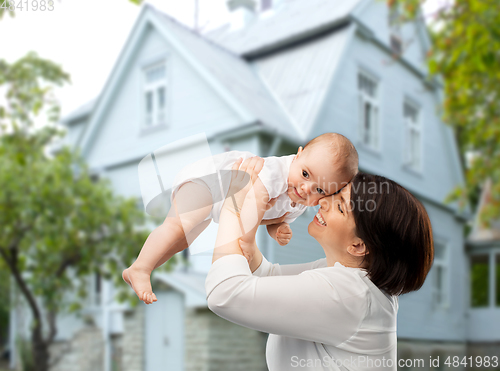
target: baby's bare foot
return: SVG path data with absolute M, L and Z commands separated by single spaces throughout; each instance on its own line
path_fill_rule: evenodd
M 156 295 L 152 291 L 150 280 L 150 274 L 145 270 L 132 266 L 122 271 L 122 277 L 127 284 L 135 291 L 140 300 L 147 304 L 157 301 Z

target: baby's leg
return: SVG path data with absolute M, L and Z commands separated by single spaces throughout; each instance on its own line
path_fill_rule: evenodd
M 152 270 L 156 268 L 162 259 L 162 264 L 176 253 L 183 250 L 191 243 L 194 236 L 190 233 L 209 215 L 212 207 L 212 197 L 207 187 L 192 182 L 188 182 L 181 186 L 176 194 L 171 208 L 164 222 L 149 235 L 136 261 L 122 273 L 122 277 L 134 290 L 140 299 L 147 303 L 151 303 L 156 300 L 151 288 L 150 277 Z
M 190 246 L 191 242 L 195 240 L 207 227 L 210 223 L 212 219 L 210 219 L 203 222 L 198 225 L 188 234 L 187 238 L 183 238 L 177 242 L 173 248 L 173 250 L 178 251 L 182 251 Z M 173 256 L 168 251 L 156 264 L 154 268 L 155 269 L 162 265 Z

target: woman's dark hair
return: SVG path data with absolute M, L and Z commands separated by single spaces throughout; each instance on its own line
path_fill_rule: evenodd
M 371 175 L 359 172 L 351 182 L 351 208 L 356 227 L 355 231 L 357 236 L 363 240 L 369 253 L 364 258 L 368 263 L 368 276 L 377 287 L 391 295 L 401 295 L 421 288 L 430 269 L 434 258 L 434 250 L 431 224 L 427 213 L 421 202 L 407 190 L 395 182 L 382 176 Z

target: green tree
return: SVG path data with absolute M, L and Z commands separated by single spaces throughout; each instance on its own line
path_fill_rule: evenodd
M 55 151 L 48 151 L 63 133 L 55 126 L 59 116 L 59 105 L 52 93 L 53 87 L 69 81 L 69 76 L 57 65 L 50 61 L 39 58 L 36 53 L 31 52 L 12 64 L 0 59 L 0 85 L 6 88 L 6 106 L 0 106 L 0 223 L 2 230 L 0 234 L 0 270 L 9 272 L 33 316 L 31 331 L 32 354 L 36 371 L 46 371 L 49 366 L 49 347 L 57 334 L 56 319 L 57 314 L 77 312 L 81 307 L 82 300 L 87 296 L 88 275 L 96 272 L 106 279 L 111 279 L 118 289 L 118 301 L 130 300 L 133 306 L 139 302 L 133 291 L 122 280 L 121 271 L 132 263 L 148 234 L 145 229 L 146 215 L 137 206 L 137 199 L 127 199 L 113 194 L 108 180 L 91 181 L 88 167 L 78 153 L 64 146 Z M 37 129 L 33 120 L 45 111 L 49 124 Z M 169 270 L 173 264 L 169 261 L 163 269 Z M 47 314 L 44 322 L 42 311 Z
M 479 190 L 489 177 L 492 181 L 492 201 L 482 212 L 482 219 L 486 224 L 500 216 L 500 32 L 499 0 L 455 0 L 446 3 L 431 16 L 431 26 L 429 30 L 433 45 L 427 56 L 428 65 L 432 77 L 441 76 L 444 82 L 443 121 L 453 127 L 462 157 L 462 162 L 466 180 L 465 185 L 457 187 L 447 201 L 458 201 L 463 208 L 468 203 L 473 206 L 477 205 Z M 400 3 L 404 11 L 402 21 L 423 16 L 420 9 L 425 0 L 389 0 L 390 7 Z

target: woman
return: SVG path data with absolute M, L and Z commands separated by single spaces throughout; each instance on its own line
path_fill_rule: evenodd
M 431 226 L 426 212 L 421 203 L 404 188 L 386 178 L 359 173 L 337 194 L 325 197 L 319 201 L 320 208 L 307 230 L 323 247 L 326 257 L 311 263 L 280 266 L 267 261 L 253 242 L 254 250 L 250 262 L 243 256 L 238 241 L 240 227 L 239 212 L 244 199 L 253 199 L 258 204 L 259 196 L 249 191 L 263 165 L 263 159 L 253 158 L 245 161 L 239 169 L 248 173 L 252 181 L 224 204 L 211 268 L 206 280 L 208 306 L 214 313 L 234 323 L 270 334 L 267 343 L 266 357 L 269 370 L 396 370 L 396 330 L 398 303 L 398 296 L 421 288 L 432 264 L 434 252 Z M 242 186 L 242 171 L 235 171 L 231 186 L 235 191 Z M 241 160 L 233 165 L 233 171 L 239 168 Z M 249 232 L 255 234 L 257 226 Z

